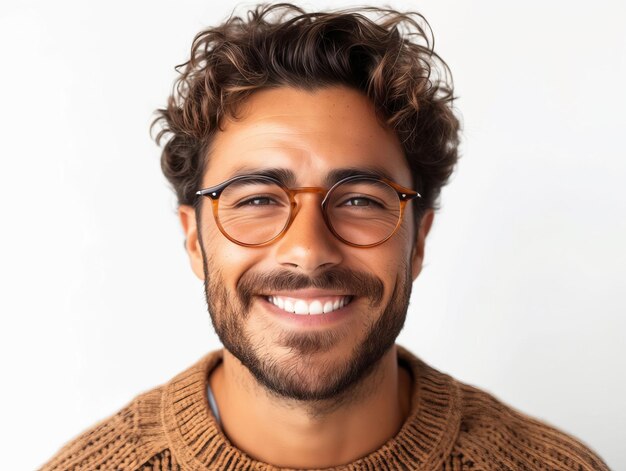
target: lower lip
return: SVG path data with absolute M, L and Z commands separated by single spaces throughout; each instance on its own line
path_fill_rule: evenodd
M 270 313 L 278 317 L 281 321 L 297 327 L 306 327 L 329 326 L 345 320 L 351 316 L 354 312 L 354 307 L 355 301 L 353 298 L 350 303 L 343 307 L 334 311 L 328 313 L 312 315 L 290 313 L 279 308 L 279 307 L 268 301 L 266 297 L 259 297 L 260 302 Z

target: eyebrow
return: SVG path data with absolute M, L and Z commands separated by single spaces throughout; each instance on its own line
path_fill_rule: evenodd
M 369 166 L 365 167 L 348 167 L 331 170 L 324 179 L 324 183 L 328 188 L 343 179 L 353 176 L 361 176 L 382 177 L 394 181 L 394 179 L 386 170 L 381 167 L 375 166 Z M 296 187 L 297 178 L 295 172 L 289 169 L 273 167 L 240 167 L 233 175 L 233 177 L 237 176 L 254 174 L 272 178 L 284 185 L 291 188 Z
M 296 176 L 294 172 L 285 168 L 269 167 L 250 167 L 246 166 L 240 168 L 233 174 L 231 178 L 239 176 L 252 175 L 258 175 L 268 177 L 277 180 L 282 184 L 288 187 L 292 187 L 295 186 Z
M 382 177 L 392 181 L 396 181 L 386 170 L 381 167 L 375 166 L 369 166 L 367 167 L 350 167 L 335 169 L 328 174 L 325 180 L 326 185 L 330 187 L 339 181 L 352 176 L 359 176 Z

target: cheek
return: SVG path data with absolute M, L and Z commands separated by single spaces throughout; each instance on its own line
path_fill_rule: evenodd
M 380 279 L 383 283 L 385 292 L 384 295 L 385 302 L 388 302 L 392 294 L 397 288 L 398 283 L 403 284 L 407 282 L 407 272 L 410 266 L 410 248 L 406 248 L 404 244 L 401 246 L 389 242 L 381 245 L 382 246 L 366 249 L 358 249 L 349 260 L 351 260 L 350 267 L 355 269 L 364 271 L 373 275 Z
M 383 280 L 385 284 L 388 296 L 393 293 L 399 283 L 406 283 L 406 274 L 408 265 L 405 259 L 401 258 L 397 258 L 395 259 L 389 258 L 388 261 L 382 269 L 379 276 L 382 278 L 384 276 Z M 382 274 L 384 269 L 384 275 Z
M 398 283 L 411 283 L 411 278 L 410 273 L 413 242 L 409 236 L 412 231 L 403 228 L 397 233 L 393 244 L 390 244 L 389 249 L 385 254 L 383 260 L 383 265 L 381 268 L 381 277 L 383 272 L 385 273 L 385 283 L 390 291 L 393 291 Z
M 240 246 L 226 239 L 217 228 L 209 228 L 206 232 L 206 238 L 203 233 L 205 254 L 212 268 L 217 269 L 222 273 L 223 279 L 227 289 L 231 290 L 235 288 L 241 276 L 258 264 L 263 258 L 266 251 L 264 248 L 249 248 Z
M 414 243 L 414 231 L 406 220 L 392 237 L 392 238 L 379 247 L 385 252 L 382 256 L 384 260 L 387 260 L 394 271 L 399 271 L 400 266 L 405 267 L 409 263 Z

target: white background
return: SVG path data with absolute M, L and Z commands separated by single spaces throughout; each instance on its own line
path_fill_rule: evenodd
M 425 0 L 391 3 L 397 8 L 423 11 L 434 29 L 437 49 L 453 70 L 464 124 L 463 157 L 443 199 L 427 248 L 426 267 L 415 285 L 408 321 L 399 341 L 428 363 L 580 438 L 600 454 L 613 469 L 626 469 L 624 446 L 626 415 L 625 281 L 626 277 L 626 156 L 624 140 L 626 94 L 625 11 L 623 1 L 569 1 Z M 175 200 L 159 170 L 159 151 L 147 133 L 153 111 L 164 104 L 175 76 L 174 65 L 185 61 L 194 33 L 227 17 L 234 3 L 201 1 L 3 2 L 0 8 L 0 217 L 0 354 L 2 373 L 0 412 L 4 469 L 36 469 L 74 435 L 125 405 L 132 397 L 171 378 L 218 344 L 206 312 L 202 287 L 188 267 L 175 211 Z M 305 3 L 324 9 L 328 2 Z

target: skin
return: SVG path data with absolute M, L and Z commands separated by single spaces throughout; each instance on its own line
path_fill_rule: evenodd
M 223 363 L 213 371 L 209 380 L 219 408 L 224 433 L 233 444 L 253 458 L 282 467 L 305 468 L 324 468 L 348 463 L 376 450 L 398 432 L 410 409 L 411 379 L 408 372 L 398 366 L 396 349 L 393 345 L 368 374 L 343 396 L 320 401 L 306 401 L 283 397 L 267 390 L 235 356 L 225 349 Z M 297 177 L 296 186 L 325 186 L 325 177 L 334 169 L 351 167 L 362 168 L 380 167 L 399 185 L 411 188 L 410 171 L 395 133 L 381 125 L 369 100 L 357 91 L 336 85 L 311 92 L 285 87 L 257 92 L 247 100 L 237 120 L 229 120 L 215 136 L 203 182 L 203 188 L 223 182 L 241 169 L 274 167 L 292 170 Z M 226 239 L 216 226 L 208 199 L 203 203 L 200 238 L 194 208 L 180 206 L 179 215 L 186 238 L 186 247 L 193 271 L 201 280 L 205 279 L 203 263 L 207 263 L 211 274 L 218 271 L 220 286 L 234 298 L 238 281 L 248 272 L 265 273 L 279 269 L 314 277 L 335 266 L 373 274 L 384 286 L 382 307 L 391 302 L 394 288 L 413 282 L 422 268 L 425 240 L 433 220 L 432 209 L 426 212 L 416 231 L 411 210 L 406 211 L 401 227 L 388 241 L 375 247 L 365 249 L 348 246 L 335 238 L 325 225 L 319 206 L 319 194 L 302 194 L 297 197 L 300 208 L 291 227 L 279 240 L 265 247 L 242 247 Z M 351 361 L 353 350 L 361 344 L 381 312 L 363 299 L 355 299 L 348 314 L 338 322 L 323 326 L 301 326 L 284 322 L 259 298 L 254 299 L 242 322 L 243 332 L 255 350 L 281 367 L 296 369 L 301 387 L 313 391 L 321 390 L 330 372 Z M 335 332 L 341 340 L 304 358 L 280 344 L 281 333 L 294 332 L 304 335 L 324 329 Z M 318 292 L 305 294 L 319 296 Z

